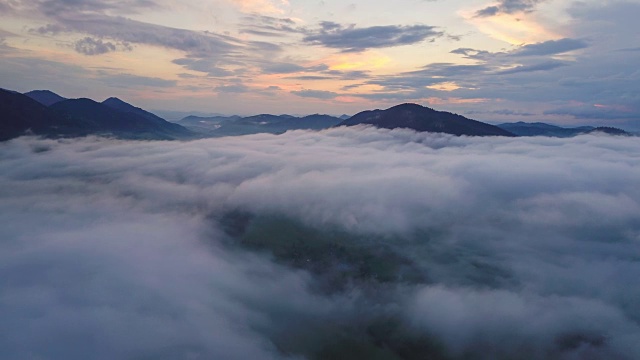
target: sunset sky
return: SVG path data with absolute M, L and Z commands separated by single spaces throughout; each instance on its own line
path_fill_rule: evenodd
M 410 101 L 485 121 L 542 121 L 566 125 L 595 124 L 640 129 L 640 1 L 491 0 L 397 0 L 393 1 L 273 0 L 0 0 L 0 87 L 22 92 L 46 88 L 68 98 L 87 97 L 100 101 L 114 95 L 145 109 L 247 115 L 261 113 L 307 114 L 311 113 L 352 114 L 366 109 L 383 108 Z

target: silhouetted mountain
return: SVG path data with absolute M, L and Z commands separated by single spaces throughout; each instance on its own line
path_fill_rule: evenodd
M 101 103 L 113 109 L 123 112 L 136 114 L 144 117 L 155 122 L 161 123 L 167 121 L 149 112 L 125 102 L 115 97 L 110 97 Z
M 422 131 L 446 133 L 457 135 L 486 136 L 516 136 L 510 132 L 492 125 L 466 118 L 460 115 L 440 111 L 414 104 L 401 104 L 385 110 L 374 110 L 361 112 L 344 121 L 339 124 L 341 126 L 351 126 L 361 124 L 369 124 L 377 127 L 390 129 L 399 128 L 409 128 L 418 131 Z
M 539 136 L 562 137 L 571 137 L 588 132 L 594 128 L 590 126 L 586 126 L 571 128 L 566 128 L 539 122 L 531 123 L 521 122 L 499 124 L 498 127 L 511 132 L 519 136 Z
M 78 132 L 81 126 L 75 122 L 70 120 L 28 96 L 12 91 L 4 90 L 0 90 L 0 141 L 7 140 L 24 134 L 28 132 L 35 134 L 70 134 Z
M 625 136 L 632 136 L 632 134 L 625 131 L 621 129 L 612 127 L 596 127 L 586 132 L 590 134 L 595 133 L 605 133 L 610 135 Z
M 181 125 L 169 122 L 154 114 L 125 102 L 115 97 L 111 97 L 102 102 L 102 104 L 119 111 L 140 116 L 166 131 L 172 132 L 180 136 L 184 136 L 189 135 L 189 132 Z
M 138 139 L 173 139 L 189 136 L 192 132 L 177 124 L 170 123 L 154 115 L 116 99 L 109 102 L 111 106 L 96 102 L 90 99 L 82 98 L 63 101 L 55 104 L 49 108 L 65 115 L 68 118 L 84 125 L 83 128 L 87 129 L 96 134 L 110 134 L 120 137 Z
M 342 119 L 333 116 L 318 114 L 313 114 L 301 118 L 291 119 L 285 122 L 291 129 L 310 129 L 319 130 L 332 127 L 340 123 Z
M 106 135 L 132 139 L 173 139 L 193 136 L 193 133 L 180 125 L 167 122 L 143 110 L 119 101 L 109 101 L 112 105 L 116 104 L 121 110 L 87 99 L 63 100 L 48 107 L 26 95 L 10 91 L 0 90 L 0 140 L 6 140 L 26 134 L 31 134 L 54 137 L 97 135 Z
M 351 116 L 344 114 L 340 116 L 339 115 L 339 119 L 344 120 L 346 120 L 350 118 Z
M 34 90 L 23 94 L 29 97 L 46 106 L 50 106 L 58 102 L 63 101 L 67 99 L 51 91 L 47 90 Z

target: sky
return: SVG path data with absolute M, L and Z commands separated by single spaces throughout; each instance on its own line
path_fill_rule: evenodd
M 542 121 L 566 125 L 595 124 L 640 129 L 640 28 L 636 16 L 640 11 L 640 1 L 497 0 L 406 0 L 384 1 L 280 0 L 103 0 L 0 0 L 0 87 L 24 92 L 36 89 L 48 89 L 68 98 L 87 97 L 100 101 L 114 95 L 145 109 L 247 115 L 262 113 L 308 114 L 312 113 L 353 114 L 366 109 L 383 108 L 410 101 L 489 122 L 518 121 Z
M 414 356 L 420 358 L 497 360 L 526 358 L 531 360 L 640 359 L 640 260 L 640 143 L 637 138 L 587 134 L 567 139 L 549 138 L 472 137 L 364 127 L 342 127 L 319 131 L 290 131 L 282 135 L 262 134 L 182 142 L 152 141 L 122 141 L 104 138 L 50 139 L 23 137 L 0 143 L 0 356 L 8 360 L 35 359 L 287 359 L 352 358 L 400 359 L 389 351 L 443 351 L 449 356 Z M 235 212 L 253 215 L 254 237 L 266 244 L 262 252 L 242 245 L 223 220 Z M 295 266 L 274 255 L 293 237 Z M 380 282 L 357 276 L 366 266 L 383 271 Z M 319 238 L 339 243 L 326 253 Z M 368 346 L 380 356 L 358 356 Z M 326 350 L 342 351 L 344 356 L 326 356 Z

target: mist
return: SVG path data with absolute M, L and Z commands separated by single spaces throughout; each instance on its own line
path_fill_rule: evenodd
M 264 134 L 183 142 L 125 141 L 101 138 L 51 140 L 25 136 L 0 144 L 0 356 L 4 359 L 587 359 L 634 359 L 640 357 L 640 286 L 640 145 L 636 138 L 589 134 L 568 139 L 546 138 L 459 137 L 400 129 L 390 130 L 356 126 L 319 131 L 291 131 L 281 135 Z

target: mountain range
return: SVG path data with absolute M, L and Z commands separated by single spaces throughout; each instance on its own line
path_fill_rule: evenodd
M 419 131 L 446 133 L 456 135 L 481 136 L 538 136 L 569 137 L 586 133 L 601 132 L 613 135 L 630 135 L 624 131 L 616 128 L 587 126 L 566 128 L 539 122 L 535 123 L 516 122 L 493 125 L 470 119 L 460 115 L 436 110 L 416 104 L 406 103 L 383 110 L 379 109 L 364 111 L 350 117 L 343 115 L 339 117 L 317 114 L 299 117 L 285 114 L 281 115 L 262 114 L 248 117 L 234 116 L 188 116 L 176 122 L 169 122 L 154 114 L 114 97 L 109 98 L 100 103 L 87 98 L 67 99 L 48 90 L 35 90 L 23 94 L 13 91 L 0 89 L 0 141 L 28 134 L 52 137 L 67 137 L 92 135 L 109 136 L 127 139 L 148 139 L 163 140 L 242 135 L 261 133 L 281 134 L 287 131 L 300 129 L 319 130 L 339 126 L 370 125 L 386 129 L 407 128 Z
M 168 122 L 152 114 L 116 98 L 110 98 L 101 103 L 86 98 L 74 99 L 66 99 L 52 92 L 44 90 L 34 91 L 24 94 L 0 89 L 0 113 L 2 117 L 0 124 L 0 140 L 5 140 L 25 134 L 31 134 L 52 137 L 84 136 L 91 135 L 111 136 L 128 139 L 148 139 L 165 140 L 189 138 L 194 136 L 193 132 L 177 124 Z
M 343 119 L 328 115 L 315 114 L 302 117 L 298 117 L 286 114 L 282 115 L 261 114 L 259 115 L 244 117 L 236 116 L 225 117 L 221 116 L 207 117 L 188 116 L 177 122 L 193 131 L 201 133 L 207 136 L 228 136 L 243 135 L 259 133 L 269 133 L 276 134 L 283 133 L 290 130 L 320 130 L 332 127 L 338 125 Z
M 559 137 L 563 138 L 576 136 L 576 135 L 600 132 L 612 135 L 632 135 L 619 128 L 600 126 L 602 127 L 585 126 L 566 128 L 540 122 L 529 123 L 523 122 L 516 122 L 514 123 L 505 123 L 497 125 L 497 126 L 514 134 L 520 136 L 536 136 Z

